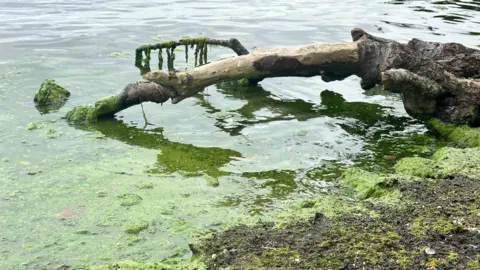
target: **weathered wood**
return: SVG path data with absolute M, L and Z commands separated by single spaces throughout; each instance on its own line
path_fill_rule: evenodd
M 156 70 L 145 74 L 143 77 L 147 80 L 171 87 L 176 91 L 177 95 L 171 100 L 174 104 L 201 91 L 206 87 L 215 83 L 227 80 L 232 80 L 245 78 L 252 79 L 262 79 L 270 77 L 291 76 L 297 76 L 308 77 L 317 75 L 321 75 L 322 71 L 326 70 L 334 72 L 342 72 L 346 69 L 350 70 L 350 74 L 357 68 L 358 58 L 358 50 L 357 43 L 353 42 L 341 43 L 301 46 L 303 47 L 292 49 L 275 49 L 269 50 L 257 49 L 246 55 L 228 58 L 214 62 L 186 71 L 171 74 L 162 70 Z
M 238 40 L 219 41 L 208 39 L 208 44 L 217 43 L 231 48 L 239 55 L 202 65 L 186 71 L 173 71 L 153 70 L 142 76 L 151 83 L 145 84 L 138 84 L 133 92 L 143 98 L 133 98 L 120 94 L 121 105 L 110 111 L 109 115 L 122 109 L 145 101 L 156 101 L 171 98 L 173 105 L 202 91 L 205 87 L 222 81 L 246 79 L 251 83 L 256 83 L 266 78 L 288 76 L 310 77 L 319 75 L 325 80 L 340 79 L 353 75 L 361 77 L 361 87 L 365 89 L 371 88 L 381 83 L 386 89 L 401 93 L 406 110 L 413 117 L 424 120 L 435 118 L 450 123 L 480 126 L 480 82 L 475 79 L 480 79 L 480 52 L 457 43 L 434 43 L 414 39 L 405 44 L 371 35 L 358 28 L 351 30 L 352 42 L 307 45 L 296 48 L 256 49 L 249 53 Z M 185 45 L 191 41 L 181 41 L 174 44 Z

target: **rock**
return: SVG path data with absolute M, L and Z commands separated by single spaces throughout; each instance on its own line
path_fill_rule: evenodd
M 37 92 L 34 98 L 34 101 L 40 104 L 58 102 L 65 100 L 66 98 L 70 96 L 70 92 L 63 87 L 56 83 L 56 81 L 51 79 L 46 79 L 42 84 L 40 88 Z

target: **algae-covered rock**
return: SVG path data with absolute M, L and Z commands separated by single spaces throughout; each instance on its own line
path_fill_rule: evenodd
M 140 221 L 140 222 L 132 224 L 127 225 L 124 229 L 125 232 L 131 234 L 137 234 L 146 229 L 149 227 L 149 223 L 145 221 Z
M 446 147 L 439 150 L 433 155 L 432 159 L 440 169 L 441 176 L 444 177 L 451 176 L 456 174 L 460 174 L 468 177 L 476 179 L 480 179 L 480 148 L 470 148 L 462 149 Z
M 404 158 L 399 161 L 394 167 L 394 168 L 397 173 L 409 175 L 424 178 L 434 178 L 438 176 L 438 168 L 435 164 L 435 162 L 429 159 L 417 157 L 410 157 L 408 158 Z
M 135 205 L 140 204 L 143 199 L 139 196 L 135 194 L 123 194 L 118 196 L 118 198 L 121 200 L 120 205 L 123 206 L 131 206 Z
M 55 80 L 49 79 L 47 79 L 42 83 L 40 88 L 35 95 L 34 100 L 36 102 L 39 104 L 46 104 L 65 101 L 64 100 L 70 96 L 70 92 L 66 89 L 58 84 Z
M 97 112 L 95 108 L 91 106 L 77 106 L 66 114 L 66 118 L 68 122 L 75 124 L 86 123 L 93 123 L 97 121 Z
M 460 126 L 446 123 L 434 118 L 427 121 L 426 124 L 431 128 L 450 140 L 455 142 L 462 146 L 467 147 L 480 147 L 480 128 L 474 128 L 464 125 Z
M 349 168 L 342 174 L 341 181 L 346 184 L 355 187 L 359 194 L 361 199 L 376 198 L 393 195 L 394 196 L 398 195 L 394 188 L 398 181 L 398 179 L 394 177 L 384 177 L 375 173 L 370 172 L 357 168 Z
M 424 178 L 442 178 L 458 174 L 473 178 L 480 178 L 480 148 L 469 148 L 463 149 L 448 147 L 444 147 L 436 152 L 431 159 L 413 157 L 401 159 L 395 166 L 396 173 L 399 173 Z

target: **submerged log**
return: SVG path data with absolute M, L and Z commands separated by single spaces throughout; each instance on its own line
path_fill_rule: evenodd
M 371 35 L 360 29 L 356 28 L 351 31 L 353 42 L 307 45 L 296 48 L 258 49 L 248 52 L 238 40 L 223 41 L 211 40 L 217 45 L 231 47 L 238 56 L 223 59 L 183 71 L 171 71 L 155 70 L 147 72 L 142 76 L 150 82 L 137 84 L 136 91 L 141 92 L 144 98 L 124 100 L 128 97 L 120 94 L 116 100 L 122 106 L 109 106 L 108 113 L 97 112 L 96 116 L 112 115 L 121 110 L 133 105 L 148 101 L 158 102 L 159 95 L 162 103 L 169 98 L 175 104 L 202 91 L 208 86 L 223 81 L 245 79 L 250 83 L 256 83 L 266 78 L 288 76 L 297 76 L 302 77 L 321 76 L 326 81 L 342 79 L 354 75 L 361 77 L 361 87 L 366 90 L 381 83 L 385 89 L 401 93 L 406 110 L 412 117 L 426 121 L 435 118 L 448 123 L 480 126 L 480 52 L 457 43 L 434 43 L 414 39 L 405 44 Z M 185 41 L 178 41 L 178 45 L 192 44 Z M 149 51 L 151 47 L 140 47 Z M 159 87 L 151 87 L 155 83 Z M 201 46 L 206 46 L 204 40 Z

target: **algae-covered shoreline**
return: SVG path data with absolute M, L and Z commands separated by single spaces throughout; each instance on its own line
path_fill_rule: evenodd
M 480 269 L 480 173 L 480 169 L 477 165 L 480 161 L 480 148 L 463 149 L 442 148 L 431 159 L 407 158 L 397 163 L 396 174 L 382 176 L 354 169 L 344 174 L 340 181 L 351 186 L 357 191 L 355 199 L 334 198 L 335 203 L 328 205 L 336 209 L 325 209 L 325 203 L 333 200 L 324 198 L 304 202 L 291 211 L 292 220 L 285 223 L 284 219 L 252 226 L 239 225 L 212 236 L 199 243 L 196 248 L 203 256 L 209 269 L 287 269 Z
M 201 238 L 190 246 L 194 256 L 192 263 L 178 264 L 145 263 L 129 261 L 98 266 L 85 266 L 79 269 L 101 270 L 120 269 L 409 269 L 480 269 L 480 170 L 480 148 L 456 148 L 446 147 L 439 150 L 430 158 L 407 157 L 396 163 L 394 173 L 382 175 L 357 168 L 348 168 L 338 180 L 344 188 L 336 194 L 320 195 L 296 204 L 290 209 L 253 225 L 239 224 Z

